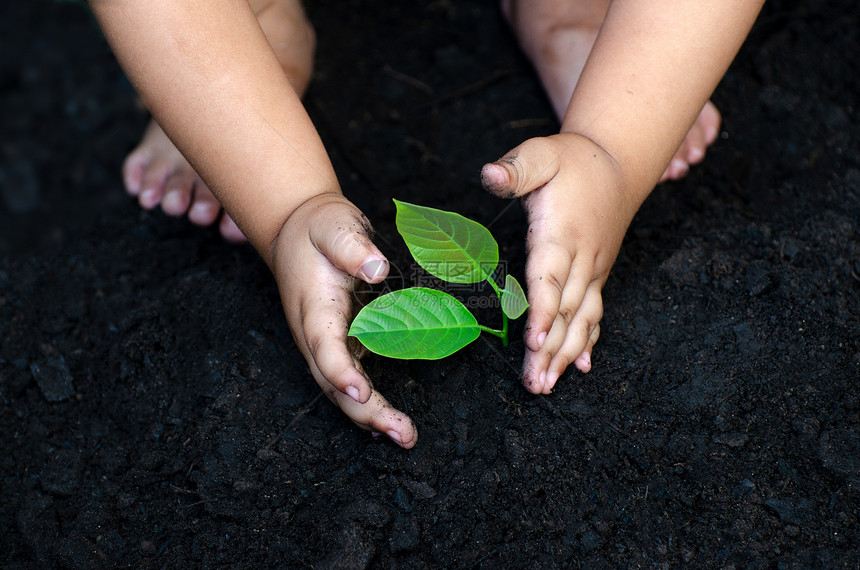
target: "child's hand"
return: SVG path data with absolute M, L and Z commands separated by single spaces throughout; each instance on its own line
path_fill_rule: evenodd
M 272 253 L 272 266 L 279 288 L 285 313 L 296 342 L 307 361 L 314 377 L 327 396 L 361 428 L 386 434 L 404 448 L 412 448 L 417 440 L 417 432 L 409 417 L 395 409 L 372 387 L 357 358 L 350 353 L 346 345 L 348 324 L 352 317 L 354 276 L 369 283 L 379 283 L 388 273 L 388 262 L 369 239 L 370 226 L 363 214 L 340 194 L 326 193 L 308 200 L 293 212 L 277 238 Z
M 482 171 L 482 181 L 486 189 L 503 198 L 521 197 L 528 219 L 526 282 L 530 307 L 525 332 L 526 351 L 523 372 L 524 385 L 530 392 L 548 394 L 567 366 L 573 362 L 583 373 L 591 369 L 591 351 L 599 336 L 599 323 L 603 313 L 601 291 L 616 257 L 626 230 L 639 204 L 627 196 L 617 163 L 600 147 L 588 139 L 577 134 L 560 134 L 549 137 L 529 139 L 496 162 L 485 165 Z

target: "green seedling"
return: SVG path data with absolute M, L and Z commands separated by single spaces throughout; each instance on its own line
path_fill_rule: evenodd
M 499 330 L 480 325 L 474 316 L 458 299 L 443 291 L 422 287 L 413 287 L 388 293 L 377 298 L 362 308 L 353 321 L 347 335 L 357 338 L 370 351 L 387 357 L 405 359 L 439 359 L 450 355 L 473 342 L 483 331 L 499 337 L 508 346 L 508 321 L 519 317 L 529 306 L 522 288 L 513 276 L 507 274 L 503 288 L 492 278 L 499 263 L 498 244 L 486 227 L 459 214 L 394 200 L 397 209 L 396 224 L 414 259 L 428 273 L 446 282 L 461 284 L 488 282 L 500 300 L 503 327 Z

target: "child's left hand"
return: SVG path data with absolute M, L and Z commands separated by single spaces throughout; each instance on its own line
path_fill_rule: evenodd
M 523 383 L 530 392 L 548 394 L 571 362 L 583 373 L 591 369 L 591 351 L 599 336 L 603 308 L 601 291 L 617 255 L 626 230 L 639 204 L 626 191 L 620 168 L 603 149 L 584 136 L 567 133 L 543 138 L 528 139 L 496 162 L 483 166 L 482 181 L 486 189 L 503 198 L 522 197 L 528 220 L 526 281 L 530 306 L 525 332 L 526 351 L 523 370 Z

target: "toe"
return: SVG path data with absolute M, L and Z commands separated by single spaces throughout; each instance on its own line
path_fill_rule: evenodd
M 143 148 L 137 148 L 128 155 L 123 164 L 122 169 L 123 180 L 127 193 L 133 196 L 138 196 L 140 193 L 143 176 L 147 166 L 151 159 L 151 153 Z
M 186 213 L 190 205 L 194 182 L 195 182 L 196 175 L 191 168 L 172 173 L 167 179 L 164 185 L 164 193 L 161 202 L 162 210 L 167 214 L 173 216 L 180 216 Z
M 215 222 L 221 209 L 220 204 L 214 195 L 205 183 L 198 178 L 195 184 L 191 206 L 188 212 L 188 217 L 191 222 L 200 226 L 208 226 Z
M 711 145 L 716 141 L 721 123 L 721 116 L 715 105 L 709 100 L 703 108 L 698 118 L 698 122 L 702 125 L 706 145 Z
M 705 156 L 706 144 L 704 129 L 702 125 L 697 121 L 686 135 L 685 142 L 686 151 L 682 158 L 691 165 L 700 163 Z
M 232 218 L 225 211 L 219 225 L 219 230 L 222 236 L 229 242 L 238 244 L 247 242 L 247 238 Z
M 140 191 L 138 195 L 138 201 L 141 207 L 148 210 L 153 208 L 160 203 L 163 195 L 165 183 L 171 173 L 173 168 L 169 161 L 157 159 L 147 164 L 142 174 L 140 185 Z

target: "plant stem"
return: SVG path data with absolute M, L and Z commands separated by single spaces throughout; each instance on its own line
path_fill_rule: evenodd
M 497 331 L 493 333 L 500 337 L 504 347 L 508 347 L 509 343 L 508 331 L 509 325 L 509 320 L 503 309 L 502 311 L 503 323 L 501 331 Z M 487 280 L 490 284 L 495 292 L 501 304 L 501 290 L 499 286 L 495 281 L 492 276 L 488 276 Z
M 478 327 L 481 331 L 486 332 L 495 336 L 499 337 L 505 344 L 505 338 L 506 332 L 504 329 L 500 330 L 490 328 L 479 324 Z

